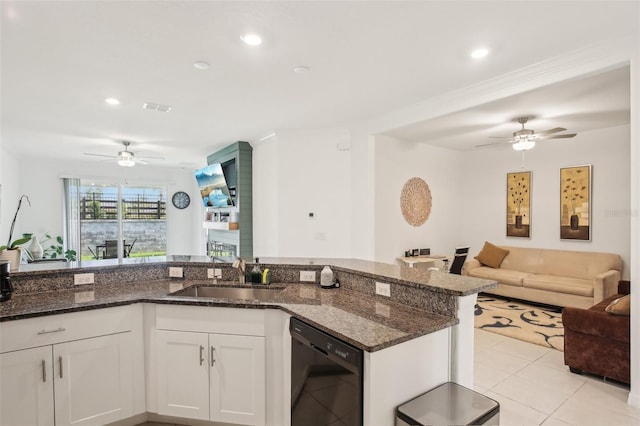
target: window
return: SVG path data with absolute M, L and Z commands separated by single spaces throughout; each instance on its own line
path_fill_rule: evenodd
M 79 197 L 81 260 L 128 257 L 166 256 L 166 189 L 161 187 L 106 184 L 97 185 L 81 179 Z

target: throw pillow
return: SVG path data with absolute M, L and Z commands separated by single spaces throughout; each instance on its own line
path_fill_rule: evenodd
M 503 260 L 509 252 L 509 250 L 503 249 L 492 244 L 486 241 L 480 253 L 474 258 L 482 264 L 489 267 L 494 268 L 499 268 Z
M 605 311 L 614 315 L 630 316 L 630 295 L 626 295 L 616 299 L 611 302 L 605 309 Z

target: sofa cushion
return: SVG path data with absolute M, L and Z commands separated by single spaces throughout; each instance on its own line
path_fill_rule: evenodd
M 524 278 L 530 275 L 529 273 L 504 269 L 502 268 L 496 269 L 484 266 L 475 268 L 468 271 L 468 276 L 495 280 L 502 284 L 507 284 L 515 286 L 522 287 L 522 283 Z
M 592 297 L 594 292 L 593 281 L 578 278 L 538 274 L 531 274 L 523 279 L 523 286 L 527 288 L 533 288 L 542 290 L 588 297 Z
M 572 307 L 567 307 L 563 309 L 562 320 L 565 329 L 565 334 L 570 330 L 587 335 L 598 336 L 626 343 L 630 343 L 630 321 L 628 316 L 609 315 L 604 312 L 605 307 L 616 297 L 606 299 L 601 303 L 595 305 L 588 309 L 584 309 Z
M 630 316 L 630 294 L 625 296 L 621 297 L 614 300 L 605 308 L 605 311 L 611 314 L 618 315 L 626 316 Z
M 492 244 L 488 242 L 485 242 L 483 247 L 479 254 L 475 258 L 481 263 L 486 266 L 494 268 L 499 268 L 502 262 L 505 257 L 509 252 L 509 250 L 503 249 Z

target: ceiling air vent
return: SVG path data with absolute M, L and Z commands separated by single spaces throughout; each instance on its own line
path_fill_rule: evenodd
M 154 111 L 163 112 L 168 112 L 171 110 L 171 106 L 163 105 L 155 103 L 148 102 L 143 104 L 143 109 L 154 110 Z

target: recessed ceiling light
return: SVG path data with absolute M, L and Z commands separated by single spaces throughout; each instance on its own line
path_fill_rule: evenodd
M 480 48 L 473 50 L 471 53 L 471 57 L 475 59 L 479 59 L 483 58 L 487 56 L 489 52 L 488 49 L 484 48 Z
M 104 100 L 106 101 L 105 102 L 110 105 L 119 105 L 120 103 L 120 101 L 118 99 L 114 98 L 108 98 Z
M 241 35 L 241 40 L 246 44 L 250 46 L 257 46 L 261 44 L 262 44 L 262 39 L 258 34 L 252 33 L 248 33 L 242 36 Z
M 295 73 L 302 74 L 308 73 L 310 70 L 311 69 L 307 66 L 297 66 L 293 69 Z
M 210 68 L 210 67 L 209 63 L 202 61 L 197 61 L 192 65 L 197 69 L 202 70 L 206 70 Z

